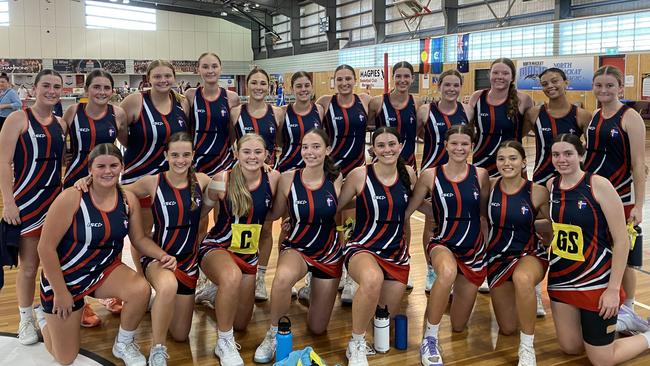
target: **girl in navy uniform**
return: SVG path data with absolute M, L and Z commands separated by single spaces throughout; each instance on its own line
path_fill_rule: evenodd
M 324 130 L 316 128 L 309 131 L 302 140 L 301 154 L 306 167 L 285 172 L 281 176 L 271 215 L 275 219 L 288 209 L 290 218 L 287 238 L 283 241 L 273 282 L 271 296 L 271 326 L 262 342 L 255 352 L 254 361 L 260 363 L 271 362 L 275 353 L 277 328 L 280 317 L 287 314 L 290 304 L 292 286 L 307 274 L 311 272 L 308 326 L 311 332 L 318 335 L 326 331 L 336 296 L 337 288 L 343 265 L 342 247 L 338 244 L 335 218 L 342 181 L 342 177 L 328 155 L 331 150 L 329 139 Z
M 142 256 L 140 260 L 145 276 L 157 293 L 151 309 L 153 340 L 153 346 L 149 358 L 149 365 L 166 365 L 166 341 L 168 330 L 175 341 L 182 342 L 186 340 L 190 330 L 193 310 L 195 288 L 199 273 L 198 264 L 198 229 L 201 217 L 211 209 L 214 201 L 202 198 L 211 179 L 204 173 L 195 173 L 192 163 L 193 159 L 192 137 L 187 132 L 178 132 L 171 136 L 165 150 L 165 157 L 169 165 L 169 170 L 163 173 L 142 177 L 136 183 L 123 187 L 140 198 L 149 196 L 153 197 L 154 229 L 153 241 L 168 254 L 175 257 L 177 264 L 175 272 L 168 271 L 155 257 Z
M 356 222 L 353 232 L 344 249 L 345 264 L 348 268 L 348 274 L 359 286 L 354 296 L 352 304 L 352 337 L 346 352 L 349 365 L 368 365 L 367 356 L 369 352 L 365 339 L 365 331 L 374 314 L 377 305 L 387 306 L 391 315 L 396 315 L 408 280 L 410 257 L 408 251 L 408 243 L 404 228 L 408 217 L 405 213 L 416 177 L 413 169 L 405 164 L 399 154 L 402 147 L 400 135 L 394 128 L 380 127 L 372 133 L 372 145 L 377 161 L 369 166 L 355 168 L 348 176 L 342 189 L 338 207 L 345 207 L 356 196 Z
M 47 210 L 61 190 L 61 165 L 64 153 L 66 124 L 52 113 L 53 107 L 59 100 L 63 84 L 61 76 L 53 70 L 42 70 L 35 78 L 34 86 L 35 104 L 30 108 L 13 112 L 8 116 L 0 133 L 0 188 L 2 192 L 3 206 L 2 219 L 7 223 L 20 226 L 19 256 L 20 260 L 19 272 L 16 278 L 16 290 L 21 321 L 19 327 L 19 343 L 24 344 L 32 344 L 37 342 L 38 338 L 33 321 L 32 306 L 35 288 L 35 281 L 39 263 L 37 251 L 37 245 Z
M 429 168 L 447 163 L 448 155 L 445 149 L 445 136 L 447 131 L 451 126 L 468 124 L 473 115 L 473 109 L 458 101 L 463 81 L 462 75 L 456 70 L 445 70 L 439 77 L 438 87 L 440 94 L 440 100 L 418 108 L 417 116 L 419 128 L 417 133 L 424 141 L 421 169 L 423 171 Z M 429 293 L 435 279 L 435 274 L 428 258 L 426 248 L 431 238 L 434 224 L 433 218 L 429 212 L 425 212 L 425 219 L 422 242 L 428 265 L 425 289 Z
M 261 68 L 254 68 L 247 76 L 247 86 L 249 97 L 248 102 L 232 109 L 231 120 L 236 140 L 249 133 L 259 134 L 264 139 L 267 152 L 266 163 L 272 167 L 276 164 L 276 144 L 278 127 L 285 118 L 285 113 L 283 109 L 266 103 L 264 99 L 269 93 L 269 74 Z M 259 251 L 259 264 L 256 280 L 255 299 L 263 301 L 268 299 L 265 281 L 265 274 L 273 245 L 272 228 L 272 222 L 267 222 L 263 226 Z
M 263 224 L 270 209 L 280 175 L 275 171 L 265 172 L 264 162 L 268 154 L 262 137 L 251 132 L 238 140 L 235 157 L 238 161 L 232 170 L 219 173 L 213 178 L 218 183 L 215 187 L 219 201 L 215 208 L 218 212 L 217 222 L 199 246 L 199 263 L 202 270 L 211 281 L 218 285 L 215 307 L 217 317 L 218 337 L 215 353 L 223 366 L 244 365 L 234 338 L 233 329 L 242 330 L 246 328 L 251 318 L 254 303 L 255 277 L 258 258 L 258 248 Z
M 558 175 L 551 161 L 551 146 L 555 137 L 561 134 L 570 133 L 581 136 L 586 129 L 591 117 L 589 112 L 570 103 L 567 97 L 566 92 L 569 82 L 563 70 L 556 68 L 547 68 L 539 76 L 543 92 L 549 99 L 547 104 L 532 107 L 526 112 L 523 132 L 526 136 L 530 130 L 535 133 L 535 146 L 536 150 L 533 177 L 533 182 L 543 185 L 552 177 Z
M 127 116 L 128 136 L 124 158 L 125 162 L 125 171 L 121 178 L 122 183 L 127 184 L 133 183 L 142 177 L 149 175 L 154 175 L 168 170 L 168 164 L 164 157 L 164 151 L 171 135 L 177 132 L 188 130 L 187 117 L 189 110 L 189 103 L 183 96 L 171 90 L 175 82 L 175 70 L 169 61 L 155 60 L 148 65 L 146 75 L 152 86 L 150 90 L 128 95 L 120 104 Z M 141 200 L 141 205 L 143 209 L 143 222 L 145 232 L 149 232 L 153 224 L 153 217 L 151 212 L 152 196 Z M 137 269 L 141 272 L 139 261 L 141 254 L 132 249 L 131 253 Z
M 365 136 L 368 123 L 368 107 L 371 97 L 367 94 L 354 94 L 354 86 L 356 82 L 355 70 L 350 66 L 343 64 L 336 68 L 334 76 L 337 93 L 333 95 L 323 95 L 317 101 L 325 110 L 324 128 L 330 137 L 332 146 L 332 152 L 331 156 L 337 166 L 341 169 L 341 172 L 345 178 L 355 167 L 365 165 Z
M 85 296 L 89 295 L 99 298 L 118 297 L 124 301 L 119 331 L 112 349 L 114 356 L 123 360 L 126 365 L 145 365 L 146 361 L 134 340 L 136 329 L 147 308 L 150 289 L 146 280 L 121 262 L 121 255 L 124 237 L 128 234 L 130 240 L 142 253 L 159 261 L 163 270 L 173 272 L 176 267 L 176 259 L 166 253 L 146 236 L 142 228 L 139 201 L 133 193 L 122 191 L 118 183 L 119 176 L 123 169 L 122 155 L 114 144 L 105 143 L 95 147 L 88 157 L 89 170 L 93 183 L 86 193 L 73 188 L 65 190 L 54 202 L 49 210 L 43 229 L 44 233 L 38 245 L 38 251 L 43 267 L 41 278 L 41 305 L 36 310 L 39 325 L 48 350 L 59 364 L 71 364 L 79 353 L 80 339 L 79 325 Z
M 469 104 L 474 110 L 476 118 L 477 140 L 474 148 L 473 161 L 474 166 L 485 168 L 491 177 L 497 176 L 498 172 L 496 168 L 496 151 L 501 142 L 512 140 L 521 142 L 523 135 L 524 113 L 533 106 L 532 98 L 526 94 L 517 91 L 515 84 L 516 70 L 514 63 L 509 58 L 499 58 L 492 62 L 490 70 L 490 89 L 476 91 L 471 96 Z
M 590 361 L 595 364 L 618 364 L 633 358 L 650 347 L 650 331 L 641 334 L 615 341 L 617 314 L 625 296 L 621 284 L 630 244 L 626 229 L 623 206 L 619 194 L 608 179 L 581 169 L 580 162 L 586 152 L 577 135 L 564 134 L 557 137 L 552 147 L 552 161 L 560 176 L 547 181 L 547 186 L 550 192 L 550 213 L 554 234 L 551 245 L 550 266 L 548 278 L 548 288 L 559 347 L 566 353 L 574 355 L 585 351 Z
M 634 110 L 622 104 L 619 100 L 619 94 L 623 93 L 624 83 L 623 75 L 617 68 L 610 66 L 603 66 L 594 73 L 593 84 L 593 91 L 602 108 L 595 111 L 593 117 L 586 130 L 586 148 L 585 171 L 600 175 L 609 179 L 621 198 L 624 208 L 625 217 L 629 225 L 639 225 L 642 221 L 642 215 L 645 197 L 646 177 L 645 154 L 644 147 L 646 135 L 645 124 L 639 114 Z M 632 255 L 638 253 L 642 253 L 642 248 L 638 248 L 628 256 L 628 263 L 623 280 L 623 285 L 626 294 L 625 305 L 633 310 L 636 286 L 636 273 L 632 266 L 641 266 L 642 255 Z
M 323 107 L 319 104 L 312 103 L 313 91 L 313 81 L 310 74 L 304 71 L 300 71 L 293 74 L 291 80 L 291 86 L 296 99 L 295 103 L 282 107 L 285 111 L 285 116 L 284 120 L 280 122 L 280 134 L 278 134 L 278 145 L 282 150 L 275 169 L 282 173 L 291 169 L 298 168 L 302 168 L 306 165 L 301 154 L 302 139 L 307 132 L 315 128 L 322 128 L 322 120 L 324 113 Z
M 433 268 L 438 276 L 432 288 L 427 307 L 427 324 L 421 347 L 421 361 L 423 365 L 443 365 L 438 340 L 438 330 L 442 316 L 446 308 L 452 285 L 455 290 L 450 312 L 452 331 L 459 332 L 464 330 L 471 314 L 479 285 L 483 282 L 487 275 L 485 258 L 486 248 L 484 237 L 487 229 L 486 212 L 489 189 L 489 180 L 486 170 L 470 165 L 467 161 L 473 147 L 474 132 L 472 127 L 467 125 L 455 125 L 448 129 L 445 138 L 445 147 L 449 154 L 448 162 L 440 166 L 428 169 L 421 174 L 406 213 L 408 218 L 420 206 L 427 194 L 432 196 L 433 216 L 437 224 L 427 249 Z
M 422 104 L 420 99 L 410 94 L 409 89 L 413 81 L 414 70 L 412 65 L 404 60 L 394 65 L 392 71 L 392 76 L 394 85 L 392 92 L 373 97 L 370 102 L 368 115 L 369 121 L 377 127 L 387 126 L 396 128 L 403 140 L 403 147 L 401 155 L 406 164 L 410 166 L 417 171 L 415 152 L 416 135 L 419 127 L 416 116 L 416 112 Z
M 519 326 L 521 330 L 519 352 L 519 366 L 535 366 L 536 361 L 533 343 L 536 312 L 536 298 L 535 287 L 544 277 L 548 264 L 548 254 L 536 235 L 536 225 L 547 234 L 545 239 L 550 240 L 551 229 L 548 217 L 548 205 L 549 193 L 545 187 L 534 183 L 522 177 L 522 172 L 526 166 L 525 150 L 519 142 L 510 140 L 502 143 L 497 152 L 496 164 L 501 177 L 491 179 L 491 187 L 488 205 L 489 230 L 487 253 L 487 274 L 495 316 L 501 333 L 507 335 L 514 334 Z
M 195 150 L 194 161 L 196 171 L 211 176 L 221 171 L 231 168 L 233 160 L 230 137 L 230 110 L 240 104 L 239 96 L 235 92 L 219 87 L 219 80 L 222 69 L 222 64 L 220 59 L 216 54 L 209 52 L 201 55 L 198 60 L 198 72 L 202 79 L 202 86 L 189 89 L 184 93 L 191 109 L 190 118 L 191 122 L 190 126 L 193 133 Z

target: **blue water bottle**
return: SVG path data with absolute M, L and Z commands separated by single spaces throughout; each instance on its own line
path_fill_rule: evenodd
M 276 355 L 275 362 L 279 362 L 289 356 L 293 349 L 292 340 L 291 325 L 290 318 L 284 316 L 279 319 L 278 324 L 278 330 L 276 334 Z

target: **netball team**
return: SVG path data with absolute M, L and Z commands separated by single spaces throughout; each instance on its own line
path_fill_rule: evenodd
M 233 331 L 247 329 L 257 299 L 267 299 L 263 276 L 273 247 L 272 222 L 282 220 L 278 259 L 272 285 L 270 326 L 253 354 L 255 363 L 273 362 L 279 321 L 289 311 L 293 286 L 306 275 L 308 284 L 300 293 L 310 303 L 306 321 L 312 334 L 326 333 L 340 283 L 344 287 L 342 300 L 352 305 L 352 333 L 346 352 L 349 365 L 366 365 L 372 352 L 365 335 L 377 306 L 387 306 L 391 315 L 397 314 L 409 279 L 410 216 L 418 209 L 427 219 L 422 241 L 430 277 L 425 327 L 420 349 L 422 365 L 442 365 L 445 346 L 438 341 L 440 323 L 453 290 L 450 314 L 452 332 L 462 332 L 467 326 L 480 286 L 486 281 L 500 333 L 520 335 L 519 365 L 535 365 L 534 334 L 538 300 L 536 287 L 546 277 L 559 347 L 567 354 L 585 353 L 594 365 L 613 365 L 633 358 L 650 347 L 650 326 L 634 312 L 635 273 L 628 265 L 631 227 L 642 222 L 645 180 L 645 125 L 639 114 L 619 101 L 624 83 L 620 70 L 607 65 L 595 71 L 592 88 L 600 107 L 593 114 L 571 104 L 567 96 L 568 80 L 562 69 L 548 68 L 539 77 L 547 101 L 539 105 L 515 88 L 515 65 L 507 58 L 495 59 L 490 68 L 490 89 L 474 91 L 467 104 L 460 103 L 462 74 L 450 69 L 439 75 L 440 100 L 426 105 L 408 91 L 415 75 L 411 64 L 399 61 L 392 69 L 393 90 L 379 97 L 353 93 L 357 82 L 354 68 L 340 64 L 334 75 L 336 93 L 315 99 L 311 74 L 297 71 L 289 80 L 296 102 L 282 108 L 266 104 L 270 81 L 267 72 L 256 67 L 246 76 L 247 103 L 218 85 L 222 63 L 215 53 L 205 53 L 198 58 L 201 87 L 189 89 L 182 95 L 172 91 L 176 73 L 169 61 L 153 61 L 146 70 L 152 89 L 127 96 L 119 107 L 109 104 L 114 85 L 111 74 L 97 69 L 86 76 L 87 102 L 70 106 L 60 119 L 52 114 L 63 89 L 61 74 L 45 69 L 34 78 L 35 105 L 8 116 L 0 134 L 0 184 L 3 202 L 2 220 L 20 231 L 20 262 L 16 286 L 20 317 L 18 340 L 25 345 L 37 343 L 39 328 L 48 350 L 59 364 L 72 364 L 80 350 L 80 324 L 91 326 L 99 321 L 87 304 L 91 296 L 102 300 L 122 317 L 112 352 L 127 365 L 167 365 L 167 336 L 178 342 L 188 341 L 200 272 L 207 278 L 205 286 L 216 285 L 208 299 L 215 307 L 218 340 L 214 351 L 222 366 L 244 365 Z M 153 344 L 146 359 L 135 341 L 136 328 L 150 307 Z M 535 137 L 535 162 L 527 158 L 521 140 L 531 132 Z M 121 255 L 128 234 L 136 270 L 122 264 Z M 40 264 L 40 300 L 34 308 L 33 293 Z M 415 160 L 417 138 L 424 140 L 422 161 Z M 366 158 L 366 132 L 371 131 L 370 158 Z M 207 216 L 212 211 L 215 225 L 208 229 Z M 527 179 L 527 164 L 534 165 L 532 179 Z M 616 333 L 637 334 L 617 339 Z

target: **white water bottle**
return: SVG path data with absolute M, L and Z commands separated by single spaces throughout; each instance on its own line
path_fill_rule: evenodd
M 387 305 L 383 308 L 377 306 L 374 321 L 374 347 L 377 352 L 381 353 L 385 353 L 389 351 L 390 347 L 390 319 L 388 310 Z

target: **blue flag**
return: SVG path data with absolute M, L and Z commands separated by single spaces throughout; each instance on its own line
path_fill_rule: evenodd
M 465 73 L 469 72 L 469 34 L 465 34 L 461 35 L 458 35 L 457 42 L 457 70 L 462 73 Z
M 443 38 L 442 37 L 436 38 L 431 39 L 431 72 L 433 74 L 441 74 L 443 67 Z

